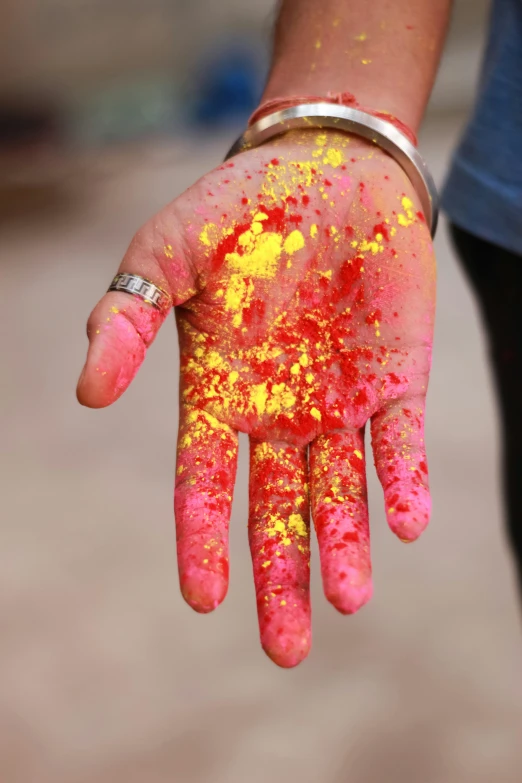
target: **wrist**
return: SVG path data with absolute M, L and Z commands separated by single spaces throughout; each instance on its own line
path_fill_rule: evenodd
M 386 114 L 399 119 L 415 136 L 420 125 L 424 109 L 424 99 L 411 85 L 396 83 L 393 89 L 376 76 L 374 71 L 370 77 L 344 73 L 340 79 L 338 74 L 327 74 L 323 76 L 301 78 L 289 68 L 282 66 L 280 75 L 275 65 L 261 98 L 260 105 L 279 99 L 291 99 L 295 96 L 317 96 L 326 101 L 330 95 L 352 95 L 355 102 L 337 101 L 385 118 Z

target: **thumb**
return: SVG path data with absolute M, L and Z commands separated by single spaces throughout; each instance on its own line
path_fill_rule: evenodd
M 80 404 L 94 408 L 107 407 L 122 395 L 133 379 L 158 331 L 172 306 L 183 303 L 196 292 L 195 285 L 196 275 L 186 260 L 180 231 L 171 205 L 141 228 L 133 238 L 117 273 L 139 276 L 132 284 L 137 293 L 131 294 L 121 291 L 110 291 L 100 300 L 89 317 L 87 331 L 89 342 L 88 355 L 77 386 L 77 396 Z M 162 290 L 156 305 L 146 298 L 154 291 L 146 282 L 153 284 Z

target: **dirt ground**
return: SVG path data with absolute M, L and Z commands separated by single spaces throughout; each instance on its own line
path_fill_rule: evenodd
M 219 161 L 226 140 L 200 145 L 189 140 L 76 163 L 64 186 L 44 190 L 29 208 L 5 209 L 0 242 L 4 327 L 2 366 L 2 521 L 0 531 L 0 780 L 5 783 L 403 783 L 519 783 L 522 778 L 522 646 L 513 572 L 502 529 L 495 408 L 485 348 L 474 304 L 448 244 L 444 223 L 438 235 L 439 307 L 427 426 L 434 509 L 431 527 L 415 546 L 402 546 L 386 528 L 380 490 L 372 473 L 370 480 L 375 583 L 375 599 L 357 617 L 341 617 L 322 599 L 314 553 L 314 647 L 308 660 L 296 670 L 282 672 L 267 660 L 259 646 L 246 534 L 247 450 L 243 442 L 231 534 L 231 588 L 225 604 L 209 617 L 192 614 L 178 594 L 172 509 L 177 393 L 177 348 L 173 324 L 163 330 L 130 392 L 112 409 L 92 412 L 76 405 L 73 388 L 85 353 L 84 323 L 92 305 L 104 291 L 133 232 L 151 214 Z M 462 117 L 431 118 L 423 134 L 422 147 L 440 183 Z

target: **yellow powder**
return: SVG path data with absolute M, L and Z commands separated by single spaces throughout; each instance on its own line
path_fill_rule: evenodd
M 299 536 L 306 537 L 308 533 L 307 528 L 302 516 L 298 513 L 293 513 L 295 514 L 290 514 L 288 522 L 288 528 L 293 531 L 295 531 Z
M 364 458 L 360 450 L 354 450 L 354 455 L 360 459 Z
M 219 353 L 215 351 L 210 351 L 206 358 L 205 363 L 211 370 L 219 366 L 223 363 L 222 359 Z
M 318 228 L 316 224 L 312 224 L 310 228 L 310 235 L 313 239 L 314 238 L 316 237 L 318 232 Z
M 315 407 L 313 407 L 310 411 L 311 415 L 316 419 L 320 421 L 321 419 L 321 414 L 319 410 Z
M 287 388 L 285 383 L 272 384 L 271 394 L 266 403 L 266 411 L 271 414 L 275 413 L 279 413 L 284 409 L 289 409 L 295 404 L 296 399 L 291 390 Z
M 397 220 L 399 224 L 403 227 L 408 227 L 414 223 L 415 216 L 413 210 L 413 203 L 408 197 L 404 196 L 401 200 L 402 206 L 406 214 L 400 213 L 397 216 Z
M 242 310 L 249 305 L 251 299 L 254 291 L 254 285 L 252 281 L 247 282 L 241 274 L 234 274 L 230 276 L 225 293 L 225 309 L 236 313 L 232 321 L 234 327 L 239 327 L 242 322 Z
M 298 230 L 294 230 L 289 234 L 284 243 L 284 251 L 291 255 L 300 249 L 304 247 L 305 242 L 302 233 Z
M 273 523 L 273 529 L 275 532 L 279 532 L 286 535 L 286 528 L 283 520 L 281 519 L 275 518 L 274 522 Z
M 246 284 L 244 279 L 239 275 L 232 275 L 225 293 L 225 307 L 227 310 L 236 311 L 240 308 L 242 300 L 246 293 Z
M 250 230 L 239 237 L 238 242 L 246 249 L 242 256 L 235 252 L 229 253 L 224 257 L 230 268 L 247 275 L 262 278 L 273 278 L 277 270 L 277 266 L 282 250 L 282 237 L 278 234 L 272 232 L 262 233 L 256 236 Z
M 254 406 L 259 416 L 265 412 L 266 406 L 266 402 L 268 398 L 268 394 L 266 382 L 265 383 L 254 385 L 251 390 L 250 395 L 250 402 L 251 406 Z
M 384 250 L 383 246 L 376 241 L 370 241 L 364 240 L 360 242 L 357 248 L 359 252 L 365 252 L 370 251 L 374 255 Z
M 217 228 L 214 224 L 210 223 L 205 225 L 199 236 L 199 239 L 202 244 L 209 247 L 211 246 L 211 238 L 215 233 Z
M 300 176 L 293 178 L 295 184 L 299 183 L 304 184 L 308 187 L 310 187 L 314 181 L 315 176 L 312 172 L 312 168 L 317 171 L 315 164 L 309 161 L 290 161 L 288 165 L 297 168 Z M 316 137 L 316 144 L 318 144 L 318 138 L 324 138 L 324 143 L 326 143 L 326 135 Z M 304 182 L 302 181 L 304 176 Z
M 344 161 L 344 156 L 341 150 L 334 148 L 329 148 L 326 152 L 323 162 L 324 164 L 328 164 L 334 168 L 336 168 L 341 165 Z

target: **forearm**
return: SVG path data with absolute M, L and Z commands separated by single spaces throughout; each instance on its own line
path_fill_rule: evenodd
M 263 100 L 294 95 L 325 95 L 329 92 L 347 91 L 353 94 L 361 105 L 392 114 L 416 131 L 422 118 L 436 74 L 446 33 L 452 0 L 283 0 L 276 28 L 272 66 Z

